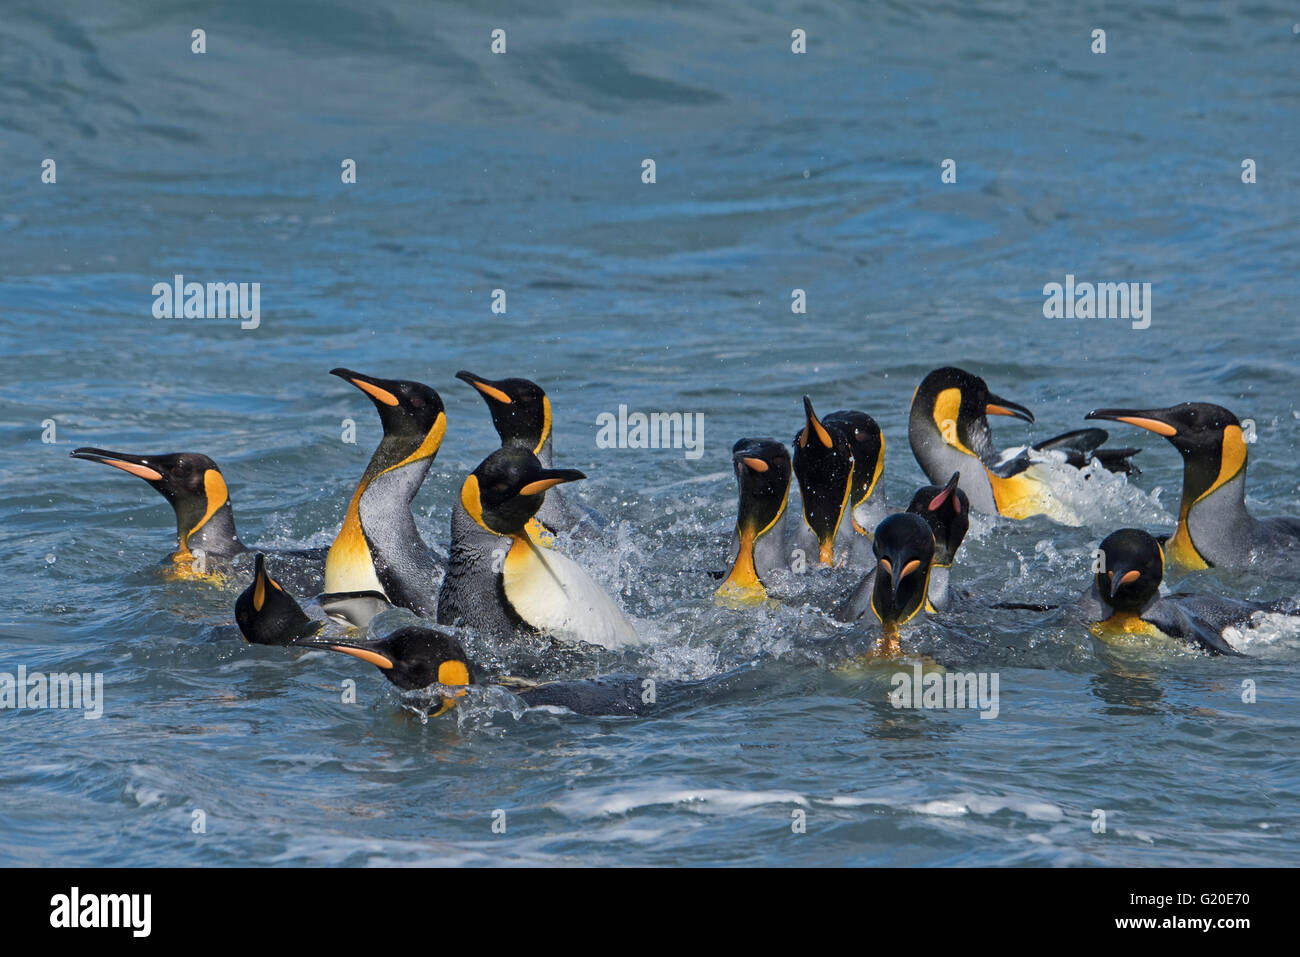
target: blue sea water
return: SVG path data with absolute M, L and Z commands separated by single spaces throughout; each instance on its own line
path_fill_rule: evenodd
M 931 367 L 960 364 L 1036 412 L 1037 425 L 994 421 L 1007 446 L 1077 428 L 1092 407 L 1212 400 L 1256 421 L 1247 499 L 1255 512 L 1300 514 L 1296 299 L 1300 225 L 1300 13 L 1281 2 L 1036 5 L 1028 2 L 595 4 L 559 10 L 548 4 L 303 0 L 7 2 L 0 17 L 0 250 L 0 670 L 102 672 L 104 715 L 13 708 L 0 715 L 0 865 L 497 864 L 1295 865 L 1300 862 L 1300 626 L 1272 618 L 1236 638 L 1249 658 L 1103 649 L 1082 629 L 990 609 L 920 623 L 903 648 L 1000 675 L 1000 712 L 895 710 L 887 700 L 892 669 L 849 669 L 828 648 L 869 641 L 869 628 L 846 632 L 822 613 L 857 580 L 847 569 L 807 574 L 790 601 L 750 612 L 715 608 L 710 599 L 736 506 L 729 448 L 742 435 L 794 436 L 805 392 L 823 409 L 862 408 L 880 421 L 887 440 L 882 492 L 900 507 L 924 478 L 906 443 L 910 393 Z M 583 665 L 705 685 L 647 717 L 610 719 L 507 707 L 487 693 L 426 724 L 409 715 L 375 669 L 342 657 L 246 647 L 232 624 L 239 583 L 166 582 L 158 562 L 175 543 L 171 509 L 139 480 L 67 456 L 80 444 L 140 452 L 203 451 L 222 463 L 244 540 L 280 548 L 329 544 L 380 430 L 368 401 L 326 372 L 338 365 L 432 384 L 448 405 L 448 436 L 416 505 L 425 537 L 444 544 L 458 483 L 496 443 L 484 405 L 453 373 L 535 378 L 555 404 L 556 463 L 589 474 L 579 493 L 616 524 L 600 542 L 563 542 L 642 624 L 649 650 Z M 1095 544 L 1117 526 L 1172 527 L 1180 479 L 1178 455 L 1158 437 L 1140 432 L 1142 476 L 1078 488 L 1082 526 L 977 519 L 954 574 L 961 585 L 998 600 L 1061 601 L 1085 589 Z M 154 319 L 152 287 L 180 273 L 192 280 L 260 282 L 262 321 Z M 1151 324 L 1043 317 L 1043 288 L 1066 278 L 1152 283 Z M 704 413 L 704 452 L 598 448 L 596 417 L 619 409 Z M 1297 595 L 1300 570 L 1286 565 L 1189 579 L 1190 588 L 1269 598 Z M 807 31 L 807 54 L 791 53 L 793 29 Z M 791 313 L 792 289 L 806 291 L 807 314 Z M 339 441 L 345 418 L 356 419 L 357 443 Z M 507 53 L 490 53 L 495 28 L 506 30 Z M 192 30 L 206 30 L 206 53 L 191 53 Z

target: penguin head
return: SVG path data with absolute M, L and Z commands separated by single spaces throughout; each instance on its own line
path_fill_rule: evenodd
M 340 377 L 366 394 L 372 401 L 380 416 L 384 434 L 378 455 L 383 459 L 382 467 L 390 467 L 409 458 L 432 458 L 440 447 L 446 428 L 445 410 L 440 396 L 433 388 L 415 381 L 376 378 L 343 368 L 335 368 L 330 374 Z
M 982 459 L 994 453 L 991 432 L 987 419 L 988 415 L 1012 416 L 1033 423 L 1035 417 L 1023 406 L 993 394 L 981 377 L 954 367 L 945 367 L 933 371 L 925 377 L 914 395 L 911 410 L 912 427 L 920 426 L 931 434 L 937 430 L 945 443 Z
M 884 457 L 884 446 L 883 433 L 874 418 L 864 412 L 850 410 L 831 413 L 821 420 L 825 426 L 838 428 L 844 435 L 849 445 L 853 461 L 851 501 L 855 506 L 869 497 L 883 469 Z
M 256 553 L 253 581 L 237 599 L 235 611 L 236 621 L 246 641 L 253 644 L 274 645 L 288 645 L 316 633 L 323 626 L 323 622 L 310 618 L 293 598 L 268 574 L 263 553 Z
M 935 542 L 929 526 L 923 518 L 910 512 L 891 514 L 876 527 L 872 547 L 878 564 L 871 602 L 871 607 L 887 633 L 896 633 L 898 626 L 914 617 L 925 604 L 930 572 L 935 552 Z
M 539 454 L 550 436 L 552 424 L 552 415 L 550 401 L 543 389 L 532 381 L 520 378 L 487 380 L 462 369 L 455 377 L 476 388 L 486 402 L 502 445 L 519 445 Z
M 1181 453 L 1185 468 L 1184 497 L 1198 498 L 1221 482 L 1233 477 L 1246 464 L 1247 448 L 1240 422 L 1232 412 L 1218 405 L 1187 402 L 1169 408 L 1148 410 L 1109 408 L 1090 411 L 1085 418 L 1117 421 L 1136 426 L 1165 437 Z
M 944 486 L 927 485 L 917 491 L 906 511 L 921 516 L 929 526 L 935 543 L 934 563 L 940 565 L 951 565 L 969 527 L 969 499 L 957 485 L 961 474 L 956 471 Z
M 462 645 L 452 634 L 437 628 L 426 626 L 406 626 L 377 641 L 357 641 L 346 639 L 317 639 L 297 644 L 325 649 L 355 657 L 378 667 L 389 681 L 402 691 L 422 690 L 436 684 L 442 686 L 440 705 L 430 716 L 437 716 L 452 708 L 475 678 Z
M 71 453 L 71 457 L 100 462 L 141 478 L 166 498 L 176 514 L 179 543 L 187 547 L 189 537 L 199 530 L 222 508 L 229 505 L 229 492 L 221 472 L 216 463 L 205 454 L 188 452 L 156 455 L 135 455 L 82 446 Z M 230 538 L 235 539 L 233 531 L 233 516 L 228 515 Z
M 544 468 L 533 452 L 520 446 L 501 447 L 487 457 L 462 484 L 461 502 L 467 513 L 486 530 L 499 535 L 521 535 L 526 524 L 542 506 L 546 490 L 558 484 L 586 478 L 585 474 L 577 470 Z
M 827 566 L 834 561 L 834 540 L 844 512 L 849 503 L 853 474 L 853 458 L 850 444 L 840 427 L 826 425 L 817 417 L 809 397 L 804 395 L 805 426 L 794 438 L 793 468 L 800 487 L 804 518 L 816 536 L 819 546 L 819 561 Z
M 1102 601 L 1117 611 L 1135 614 L 1143 610 L 1158 593 L 1164 570 L 1164 556 L 1159 542 L 1147 532 L 1132 528 L 1124 528 L 1113 533 L 1101 542 L 1099 550 L 1102 554 L 1101 570 L 1096 572 L 1096 587 Z
M 783 444 L 773 439 L 750 438 L 737 441 L 732 450 L 733 465 L 739 488 L 739 506 L 737 527 L 743 533 L 747 531 L 755 537 L 768 529 L 779 517 L 786 504 L 791 478 L 791 461 L 789 453 Z

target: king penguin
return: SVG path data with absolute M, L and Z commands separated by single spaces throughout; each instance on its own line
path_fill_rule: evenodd
M 307 604 L 310 611 L 304 609 L 282 584 L 271 576 L 264 554 L 259 552 L 255 556 L 253 580 L 236 601 L 236 621 L 248 643 L 267 645 L 288 645 L 314 635 L 349 635 L 359 628 L 365 628 L 376 615 L 392 607 L 383 594 L 371 591 L 327 595 Z
M 1177 528 L 1165 545 L 1171 566 L 1182 572 L 1210 567 L 1243 568 L 1257 559 L 1267 559 L 1300 546 L 1300 517 L 1253 518 L 1244 504 L 1247 461 L 1247 445 L 1239 419 L 1230 411 L 1214 404 L 1190 402 L 1164 409 L 1144 410 L 1107 408 L 1092 411 L 1085 417 L 1123 422 L 1162 435 L 1178 450 L 1183 460 L 1183 484 Z
M 854 530 L 861 535 L 870 536 L 871 532 L 886 515 L 886 507 L 880 496 L 874 495 L 884 467 L 885 447 L 882 430 L 873 417 L 864 412 L 853 410 L 842 410 L 823 416 L 822 423 L 829 429 L 838 428 L 848 441 L 853 461 L 853 469 L 849 505 L 849 515 Z
M 766 583 L 774 572 L 789 567 L 785 521 L 791 478 L 791 458 L 785 446 L 774 439 L 751 438 L 739 440 L 732 448 L 733 465 L 739 489 L 738 515 L 731 542 L 732 566 L 725 580 L 715 592 L 715 602 L 723 605 L 745 606 L 759 604 L 768 597 Z
M 437 619 L 439 624 L 465 626 L 497 635 L 525 632 L 548 634 L 562 641 L 591 643 L 612 650 L 636 644 L 641 640 L 619 607 L 575 562 L 554 550 L 539 547 L 526 528 L 553 486 L 586 478 L 582 471 L 545 468 L 530 449 L 509 445 L 492 453 L 466 478 L 453 511 L 449 563 L 439 596 Z
M 249 551 L 236 532 L 234 513 L 227 484 L 218 465 L 207 455 L 190 452 L 150 455 L 138 455 L 82 446 L 71 453 L 71 457 L 105 464 L 141 478 L 162 495 L 173 508 L 177 525 L 177 548 L 169 557 L 172 575 L 179 578 L 213 577 L 220 574 L 220 567 Z M 303 588 L 319 589 L 324 556 L 323 550 L 301 550 L 276 553 L 292 564 L 295 581 Z
M 489 380 L 463 370 L 455 376 L 477 390 L 486 402 L 502 446 L 524 447 L 533 452 L 546 469 L 552 465 L 552 408 L 549 398 L 541 387 L 532 381 L 521 378 Z M 557 488 L 548 494 L 535 519 L 551 536 L 571 530 L 584 522 L 599 526 L 604 523 L 594 511 L 580 507 L 568 499 L 563 490 Z
M 166 498 L 173 508 L 177 522 L 177 549 L 171 557 L 178 570 L 188 569 L 194 561 L 194 551 L 200 551 L 215 558 L 230 559 L 248 550 L 237 535 L 232 505 L 227 485 L 217 464 L 206 455 L 191 452 L 157 455 L 135 455 L 82 446 L 72 452 L 72 457 L 105 464 L 141 478 Z
M 792 540 L 805 552 L 816 556 L 816 561 L 823 566 L 857 562 L 860 558 L 865 536 L 859 536 L 854 528 L 852 503 L 856 482 L 853 446 L 841 425 L 827 424 L 817 417 L 810 398 L 804 395 L 805 425 L 794 437 L 793 469 L 801 492 L 801 520 L 796 523 Z M 864 481 L 868 489 L 875 485 Z
M 1091 633 L 1110 644 L 1135 644 L 1154 638 L 1170 637 L 1200 648 L 1212 654 L 1240 655 L 1222 636 L 1226 627 L 1244 625 L 1257 612 L 1296 613 L 1284 602 L 1265 603 L 1234 600 L 1211 595 L 1160 594 L 1166 559 L 1158 541 L 1146 531 L 1126 527 L 1113 533 L 1100 543 L 1100 560 L 1090 588 L 1079 601 L 1077 608 L 1092 624 Z
M 339 368 L 330 371 L 368 395 L 380 415 L 384 435 L 370 460 L 349 503 L 341 529 L 330 547 L 325 566 L 325 601 L 330 594 L 374 592 L 384 596 L 390 603 L 433 618 L 444 571 L 442 558 L 425 544 L 415 525 L 410 505 L 428 473 L 445 435 L 446 418 L 442 401 L 436 390 L 415 381 L 382 379 Z
M 464 698 L 471 684 L 508 690 L 530 708 L 564 709 L 578 715 L 606 717 L 642 715 L 654 710 L 654 702 L 647 701 L 644 693 L 645 679 L 635 675 L 608 675 L 595 678 L 538 682 L 504 676 L 484 678 L 468 659 L 458 638 L 439 627 L 407 626 L 379 640 L 312 638 L 295 643 L 298 648 L 318 648 L 346 654 L 376 666 L 388 681 L 405 694 L 408 704 L 413 704 L 411 692 L 421 692 L 420 701 L 432 694 L 433 700 L 426 710 L 430 718 L 442 715 Z M 659 691 L 671 690 L 671 683 Z
M 899 628 L 925 609 L 935 549 L 935 543 L 930 527 L 924 519 L 914 513 L 903 512 L 890 515 L 877 526 L 872 543 L 873 552 L 877 560 L 869 607 L 882 627 L 882 637 L 878 646 L 881 653 L 888 655 L 899 654 Z
M 1078 520 L 1053 491 L 1051 473 L 1037 465 L 1027 448 L 999 454 L 994 447 L 987 415 L 1011 416 L 1032 424 L 1034 417 L 1026 407 L 992 394 L 983 378 L 950 366 L 929 372 L 914 394 L 909 415 L 909 439 L 914 455 L 929 479 L 937 485 L 955 470 L 960 473 L 960 483 L 975 510 L 1020 519 L 1042 514 L 1065 524 L 1078 524 Z M 1042 453 L 1063 452 L 1067 463 L 1080 467 L 1095 458 L 1112 471 L 1131 471 L 1128 459 L 1138 449 L 1100 449 L 1108 437 L 1104 430 L 1088 428 L 1038 443 L 1033 450 Z
M 927 485 L 918 490 L 909 504 L 906 512 L 920 516 L 930 528 L 935 545 L 927 591 L 926 611 L 931 613 L 947 611 L 952 599 L 949 586 L 950 571 L 969 526 L 969 502 L 965 494 L 958 486 L 960 475 L 955 472 L 944 486 Z M 860 620 L 870 608 L 875 585 L 875 569 L 861 580 L 852 593 L 832 612 L 836 620 L 848 622 Z

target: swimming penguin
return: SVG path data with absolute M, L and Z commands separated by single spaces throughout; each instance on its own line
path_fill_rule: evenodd
M 1214 654 L 1241 655 L 1222 637 L 1225 628 L 1244 624 L 1259 611 L 1293 614 L 1285 602 L 1264 603 L 1229 599 L 1211 595 L 1176 594 L 1161 596 L 1159 591 L 1164 572 L 1164 553 L 1158 541 L 1145 531 L 1126 527 L 1111 534 L 1100 544 L 1100 559 L 1090 590 L 1079 600 L 1078 608 L 1092 623 L 1092 633 L 1110 643 L 1129 643 L 1136 639 L 1167 637 L 1179 639 Z
M 783 444 L 773 439 L 740 439 L 732 448 L 733 465 L 739 488 L 739 499 L 737 521 L 731 544 L 733 560 L 729 574 L 715 593 L 715 602 L 740 606 L 758 604 L 767 597 L 765 581 L 775 571 L 789 567 L 785 520 L 791 477 L 791 461 L 789 453 Z
M 1180 571 L 1210 567 L 1241 568 L 1256 560 L 1300 546 L 1300 518 L 1286 517 L 1256 519 L 1247 512 L 1244 502 L 1248 449 L 1239 419 L 1230 411 L 1217 405 L 1190 402 L 1163 409 L 1145 410 L 1108 408 L 1091 411 L 1085 418 L 1119 421 L 1165 436 L 1183 457 L 1183 485 L 1177 529 L 1164 545 L 1171 565 Z
M 1059 500 L 1051 488 L 1052 475 L 1037 465 L 1027 448 L 1000 454 L 995 450 L 987 415 L 1005 415 L 1033 423 L 1033 414 L 1023 406 L 992 394 L 983 379 L 958 368 L 946 367 L 928 373 L 913 396 L 909 419 L 909 440 L 916 459 L 932 482 L 938 483 L 955 470 L 961 473 L 960 483 L 975 510 L 1020 519 L 1042 514 L 1068 524 L 1078 524 L 1077 518 Z M 1138 449 L 1100 449 L 1108 437 L 1104 430 L 1092 429 L 1068 433 L 1034 445 L 1034 452 L 1063 452 L 1067 462 L 1081 467 L 1094 458 L 1111 471 L 1131 471 L 1129 459 Z
M 464 687 L 478 684 L 505 688 L 530 707 L 562 708 L 579 715 L 608 717 L 641 715 L 653 711 L 654 703 L 645 696 L 645 680 L 636 675 L 611 675 L 585 679 L 537 682 L 505 676 L 484 679 L 471 664 L 460 643 L 453 635 L 438 628 L 406 627 L 379 641 L 314 639 L 297 643 L 298 647 L 321 648 L 350 655 L 379 667 L 384 676 L 400 690 L 407 692 L 436 687 L 439 693 L 430 716 L 441 715 L 466 694 Z
M 314 614 L 309 614 L 279 581 L 271 577 L 264 555 L 260 552 L 255 555 L 254 579 L 236 600 L 236 622 L 248 643 L 268 645 L 288 645 L 315 635 L 345 635 L 355 628 L 365 628 L 376 615 L 392 607 L 381 593 L 370 591 L 327 595 L 308 605 Z
M 586 642 L 613 649 L 639 643 L 640 638 L 619 607 L 575 562 L 555 550 L 540 548 L 527 531 L 528 523 L 542 505 L 546 492 L 556 485 L 586 478 L 582 471 L 544 468 L 532 450 L 509 445 L 490 454 L 465 481 L 453 512 L 449 563 L 439 596 L 437 619 L 443 625 L 460 624 L 486 632 L 505 635 L 522 630 L 547 634 L 564 641 Z
M 877 563 L 869 607 L 883 628 L 879 647 L 883 654 L 899 654 L 899 629 L 925 608 L 935 550 L 934 537 L 926 521 L 915 513 L 905 512 L 890 515 L 877 526 L 872 544 Z
M 459 641 L 455 636 L 437 628 L 420 626 L 405 626 L 378 640 L 360 640 L 348 638 L 311 638 L 295 642 L 294 647 L 334 651 L 354 657 L 378 667 L 387 679 L 401 691 L 411 692 L 429 689 L 434 692 L 434 703 L 427 716 L 436 717 L 450 710 L 466 693 L 466 687 L 475 682 L 475 674 Z
M 384 434 L 371 458 L 348 505 L 342 526 L 329 550 L 325 570 L 325 593 L 378 592 L 393 604 L 430 618 L 436 614 L 437 596 L 444 571 L 444 559 L 424 542 L 416 527 L 410 505 L 426 476 L 445 436 L 446 418 L 442 401 L 436 390 L 415 381 L 376 378 L 338 367 L 330 372 L 367 394 L 379 412 Z
M 850 504 L 855 486 L 853 450 L 849 439 L 840 426 L 828 426 L 816 416 L 810 397 L 804 395 L 805 426 L 794 438 L 793 470 L 800 486 L 802 521 L 796 523 L 793 540 L 807 552 L 815 553 L 819 564 L 826 566 L 856 558 L 855 540 L 858 536 L 853 527 Z
M 207 455 L 190 452 L 150 455 L 138 455 L 82 446 L 71 453 L 71 457 L 105 464 L 141 478 L 161 494 L 172 506 L 177 521 L 177 549 L 170 557 L 172 574 L 180 578 L 194 578 L 218 575 L 220 565 L 246 553 L 248 549 L 238 537 L 232 505 L 226 482 L 217 464 Z M 324 550 L 279 551 L 284 559 L 292 562 L 295 579 L 305 587 L 319 588 Z
M 883 434 L 876 420 L 866 413 L 854 410 L 841 410 L 824 416 L 821 421 L 829 429 L 839 428 L 848 440 L 853 461 L 853 470 L 849 503 L 849 514 L 854 530 L 860 534 L 868 536 L 885 514 L 885 506 L 878 496 L 872 499 L 884 467 L 885 447 Z
M 135 455 L 82 446 L 71 453 L 74 458 L 100 462 L 142 478 L 172 504 L 177 522 L 177 551 L 170 557 L 182 574 L 191 568 L 195 560 L 194 551 L 200 551 L 210 557 L 229 559 L 248 550 L 238 537 L 227 485 L 217 464 L 206 455 L 190 452 L 158 455 Z
M 455 376 L 475 388 L 487 404 L 502 446 L 521 446 L 533 452 L 546 469 L 552 465 L 552 409 L 549 398 L 541 387 L 532 381 L 521 378 L 488 380 L 462 369 Z M 597 525 L 604 523 L 594 511 L 577 506 L 558 488 L 548 494 L 535 519 L 552 535 L 571 530 L 585 520 Z
M 965 494 L 958 486 L 960 473 L 954 473 L 945 486 L 926 485 L 916 492 L 907 509 L 908 513 L 918 515 L 925 520 L 931 531 L 935 546 L 927 592 L 926 612 L 944 612 L 950 605 L 949 572 L 969 526 L 969 502 Z M 836 620 L 849 622 L 861 619 L 870 608 L 875 586 L 876 569 L 872 569 L 849 596 L 833 613 Z

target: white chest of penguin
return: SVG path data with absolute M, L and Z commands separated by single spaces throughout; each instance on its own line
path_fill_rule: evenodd
M 609 649 L 617 649 L 641 643 L 641 638 L 616 604 L 580 566 L 562 554 L 539 546 L 522 538 L 517 538 L 502 564 L 502 580 L 505 596 L 521 619 L 539 630 L 565 640 L 588 642 Z

